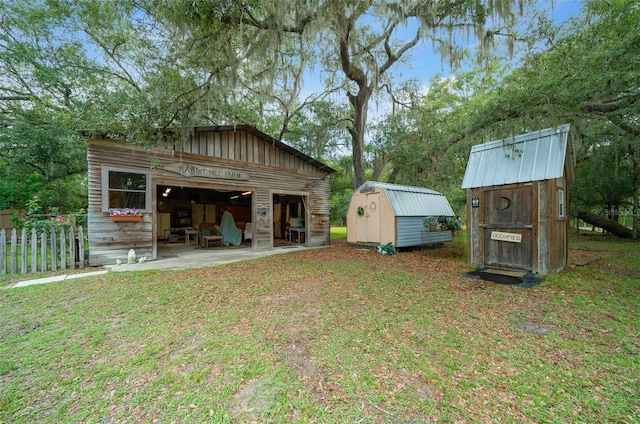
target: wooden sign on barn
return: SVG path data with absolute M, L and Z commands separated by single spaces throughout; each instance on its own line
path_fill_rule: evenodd
M 469 262 L 480 268 L 502 268 L 531 271 L 542 274 L 557 273 L 566 267 L 568 260 L 568 182 L 573 179 L 573 162 L 569 137 L 570 127 L 568 124 L 506 139 L 488 142 L 472 148 L 461 188 L 467 189 L 467 219 Z

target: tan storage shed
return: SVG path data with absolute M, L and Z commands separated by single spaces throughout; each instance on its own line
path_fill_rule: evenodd
M 347 243 L 366 246 L 385 245 L 390 242 L 394 247 L 399 248 L 451 241 L 453 237 L 451 230 L 433 232 L 425 231 L 423 223 L 424 218 L 428 216 L 453 218 L 455 214 L 444 194 L 425 188 L 415 187 L 370 181 L 365 183 L 353 192 L 347 215 Z
M 569 140 L 570 126 L 564 125 L 506 139 L 489 142 L 472 147 L 462 186 L 467 192 L 467 219 L 469 262 L 480 268 L 502 268 L 529 271 L 542 274 L 556 273 L 566 267 L 568 258 L 568 183 L 572 178 L 574 168 Z

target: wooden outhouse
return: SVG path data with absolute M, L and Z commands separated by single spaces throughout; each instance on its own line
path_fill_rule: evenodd
M 351 244 L 364 245 L 385 245 L 390 242 L 393 246 L 398 248 L 444 242 L 452 240 L 452 231 L 448 230 L 440 231 L 425 231 L 423 220 L 429 216 L 438 218 L 442 217 L 452 219 L 455 215 L 446 197 L 441 193 L 425 188 L 370 181 L 362 185 L 353 192 L 347 214 L 347 242 Z
M 469 262 L 480 268 L 503 268 L 545 274 L 557 273 L 566 267 L 568 259 L 568 182 L 572 180 L 574 168 L 569 137 L 570 125 L 564 125 L 474 146 L 471 151 L 462 186 L 467 192 L 467 219 Z
M 234 126 L 196 127 L 187 132 L 163 134 L 161 142 L 154 148 L 126 144 L 86 133 L 87 141 L 89 188 L 88 218 L 89 264 L 93 266 L 115 263 L 118 259 L 125 260 L 129 249 L 134 249 L 138 257 L 157 259 L 158 242 L 174 242 L 189 243 L 191 237 L 197 238 L 199 227 L 206 227 L 201 234 L 221 223 L 223 216 L 232 215 L 234 223 L 244 233 L 238 240 L 255 251 L 270 250 L 279 242 L 299 242 L 311 247 L 330 244 L 330 175 L 335 170 L 249 125 Z M 128 214 L 135 210 L 141 217 L 113 216 L 114 212 Z M 291 240 L 290 222 L 295 222 L 297 240 Z

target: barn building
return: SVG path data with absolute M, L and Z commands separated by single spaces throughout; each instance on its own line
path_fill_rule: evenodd
M 521 270 L 544 274 L 552 274 L 561 271 L 568 264 L 568 183 L 573 180 L 574 167 L 569 137 L 570 125 L 565 125 L 474 146 L 471 151 L 462 186 L 467 192 L 467 219 L 469 262 L 482 269 L 489 268 Z
M 164 133 L 158 147 L 152 148 L 120 143 L 103 136 L 86 134 L 87 140 L 89 188 L 88 219 L 89 260 L 91 266 L 110 264 L 126 259 L 129 249 L 134 249 L 138 257 L 156 260 L 159 242 L 199 243 L 193 248 L 207 248 L 210 243 L 202 244 L 204 234 L 209 240 L 213 231 L 221 231 L 220 224 L 233 227 L 233 237 L 217 239 L 218 242 L 241 243 L 255 251 L 271 250 L 280 242 L 299 243 L 312 247 L 330 244 L 330 175 L 335 170 L 249 125 L 235 126 L 196 127 L 185 133 Z M 221 222 L 231 215 L 232 219 L 226 223 Z
M 453 236 L 451 230 L 425 231 L 423 219 L 429 217 L 452 219 L 455 215 L 446 197 L 441 193 L 425 188 L 370 181 L 362 185 L 353 192 L 347 214 L 347 243 L 366 246 L 385 245 L 390 242 L 395 247 L 399 248 L 451 241 Z

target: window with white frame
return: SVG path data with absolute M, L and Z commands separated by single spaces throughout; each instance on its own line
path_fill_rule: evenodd
M 111 209 L 120 208 L 137 209 L 143 212 L 151 212 L 151 194 L 150 173 L 118 168 L 102 167 L 102 210 L 106 212 Z
M 557 197 L 558 199 L 558 218 L 564 218 L 566 214 L 565 211 L 565 193 L 564 189 L 558 189 Z

